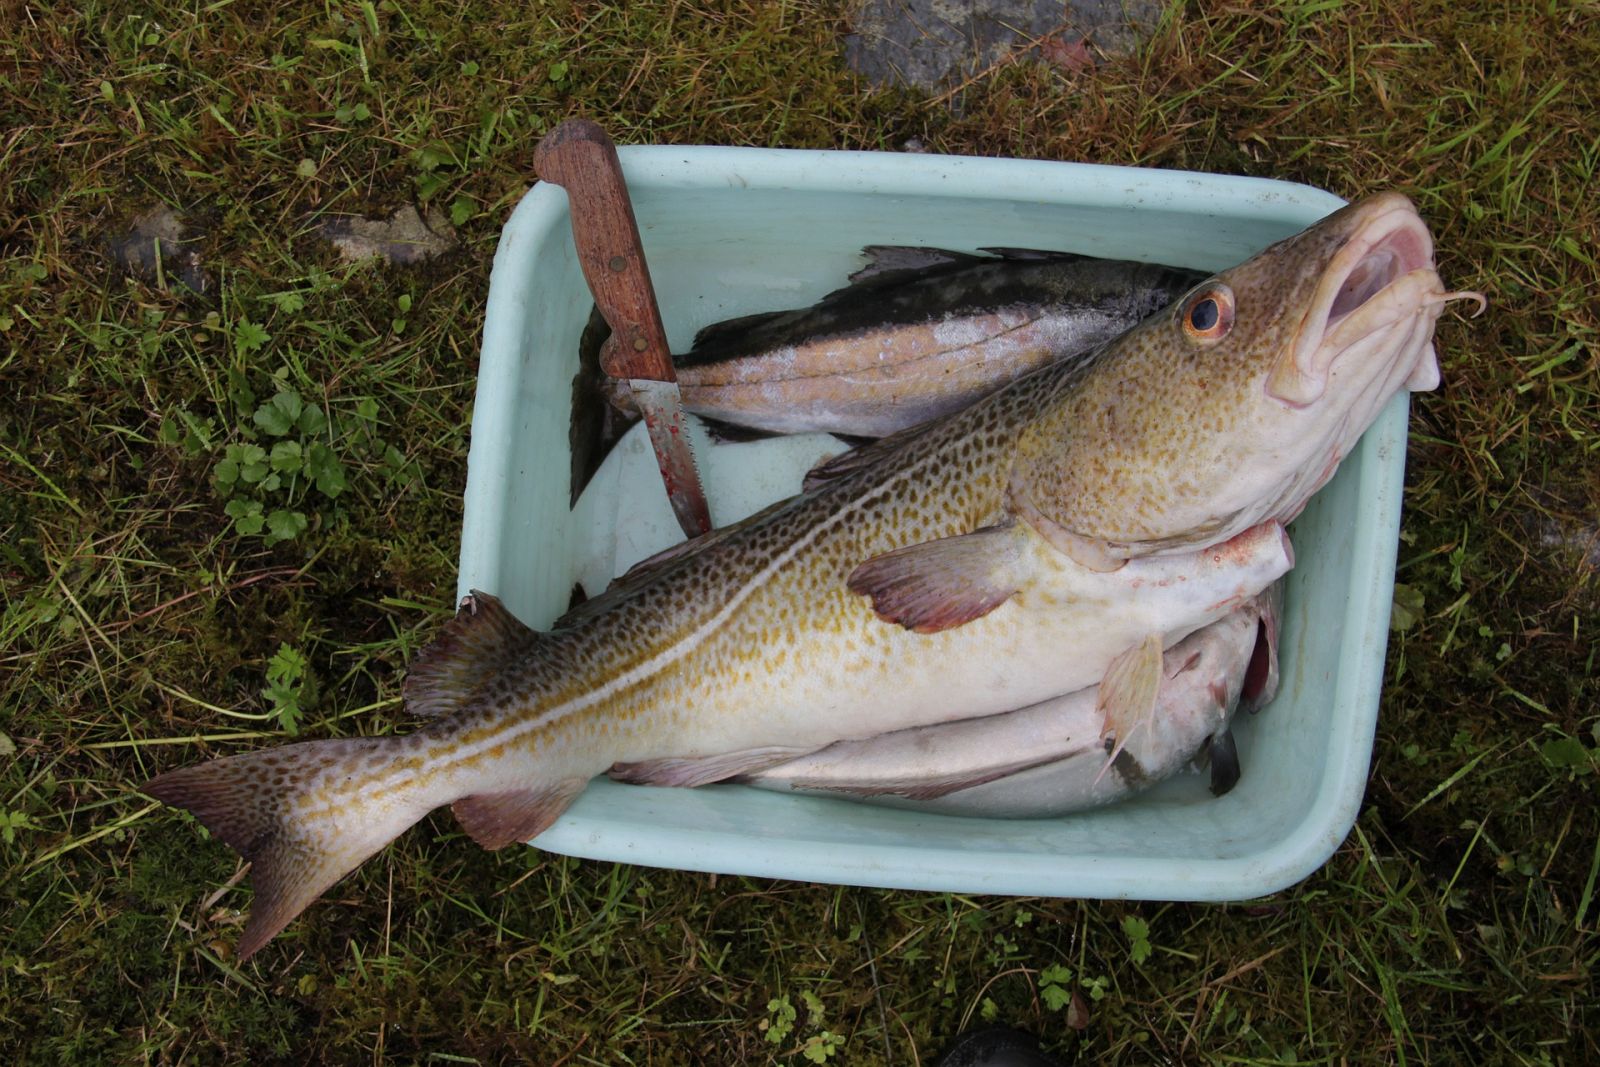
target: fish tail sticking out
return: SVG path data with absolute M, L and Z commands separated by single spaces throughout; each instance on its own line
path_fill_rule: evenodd
M 352 788 L 369 784 L 372 770 L 392 764 L 395 738 L 357 738 L 308 742 L 215 760 L 166 773 L 149 782 L 142 791 L 164 803 L 189 810 L 212 832 L 250 861 L 254 902 L 237 951 L 241 961 L 259 949 L 331 885 L 416 822 L 433 806 L 401 789 L 374 790 L 366 796 Z
M 461 827 L 482 847 L 496 849 L 527 840 L 548 828 L 583 788 L 590 774 L 525 751 L 446 770 L 460 750 L 460 734 L 477 720 L 455 716 L 487 699 L 484 682 L 522 655 L 537 655 L 544 636 L 519 623 L 494 597 L 476 593 L 414 663 L 405 690 L 408 711 L 437 720 L 407 736 L 311 741 L 212 761 L 163 774 L 147 784 L 143 792 L 167 804 L 187 810 L 252 863 L 253 906 L 237 952 L 241 961 L 257 951 L 324 891 L 435 808 L 449 803 Z

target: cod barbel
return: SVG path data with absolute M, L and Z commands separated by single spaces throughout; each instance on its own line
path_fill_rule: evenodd
M 738 426 L 771 433 L 829 432 L 858 437 L 882 437 L 957 410 L 1048 362 L 1075 357 L 1108 341 L 1168 304 L 1205 277 L 1205 273 L 1165 266 L 1050 252 L 996 250 L 998 258 L 926 248 L 868 246 L 869 266 L 852 276 L 850 285 L 805 308 L 757 314 L 710 325 L 699 332 L 689 353 L 673 357 L 685 410 Z M 618 407 L 628 407 L 625 384 L 612 392 Z
M 549 826 L 599 771 L 651 784 L 691 786 L 752 772 L 841 740 L 1019 708 L 1097 683 L 1106 732 L 1121 745 L 1154 708 L 1164 649 L 1254 597 L 1293 563 L 1283 526 L 1396 389 L 1431 387 L 1438 378 L 1429 336 L 1446 294 L 1431 266 L 1431 240 L 1408 200 L 1389 194 L 1347 208 L 1202 285 L 1169 312 L 1151 317 L 1091 358 L 1053 363 L 951 417 L 846 454 L 813 473 L 810 490 L 672 551 L 542 633 L 527 628 L 490 596 L 475 593 L 412 666 L 404 689 L 408 711 L 432 720 L 408 736 L 311 741 L 167 772 L 145 786 L 151 796 L 186 809 L 251 861 L 255 898 L 238 953 L 250 956 L 324 890 L 432 809 L 448 803 L 467 834 L 489 849 L 528 840 Z M 1220 481 L 1219 504 L 1196 494 Z M 1269 499 L 1240 499 L 1243 483 Z

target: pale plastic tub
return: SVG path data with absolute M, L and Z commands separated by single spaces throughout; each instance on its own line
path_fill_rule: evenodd
M 1280 695 L 1261 715 L 1235 720 L 1244 776 L 1231 794 L 1213 799 L 1200 775 L 1181 776 L 1123 804 L 1050 820 L 995 820 L 937 816 L 726 785 L 689 790 L 620 785 L 598 778 L 536 846 L 563 854 L 678 868 L 836 883 L 975 893 L 1182 900 L 1240 900 L 1286 888 L 1321 866 L 1347 835 L 1362 799 L 1375 726 L 1393 584 L 1406 438 L 1407 398 L 1392 402 L 1292 528 L 1298 563 L 1287 582 Z M 755 311 L 801 306 L 844 283 L 865 244 L 1043 247 L 1217 270 L 1230 265 L 1336 209 L 1344 201 L 1314 188 L 1260 179 L 1058 163 L 893 154 L 638 146 L 620 150 L 669 337 L 679 352 L 705 323 Z M 529 625 L 547 627 L 565 608 L 575 580 L 590 593 L 637 559 L 680 538 L 642 439 L 624 441 L 573 511 L 568 507 L 570 383 L 591 301 L 575 258 L 564 191 L 539 183 L 521 201 L 504 231 L 493 267 L 469 459 L 458 591 L 492 591 Z M 726 523 L 793 491 L 809 461 L 837 446 L 820 438 L 696 448 L 716 523 Z

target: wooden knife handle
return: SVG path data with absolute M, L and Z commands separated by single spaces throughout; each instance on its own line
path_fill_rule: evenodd
M 613 142 L 599 125 L 585 118 L 565 121 L 540 141 L 533 160 L 539 178 L 564 187 L 568 195 L 574 238 L 582 270 L 600 310 L 613 331 L 615 360 L 604 368 L 612 377 L 676 381 L 672 361 L 637 227 L 636 220 Z

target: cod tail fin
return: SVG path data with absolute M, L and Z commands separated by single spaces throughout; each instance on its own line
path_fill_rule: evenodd
M 358 738 L 308 742 L 219 759 L 168 772 L 147 783 L 141 791 L 169 805 L 190 811 L 212 832 L 250 861 L 254 901 L 236 953 L 241 962 L 256 952 L 329 887 L 421 818 L 430 807 L 376 777 L 390 764 L 396 738 Z

